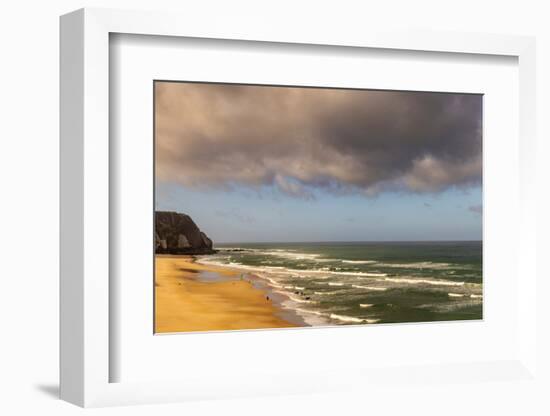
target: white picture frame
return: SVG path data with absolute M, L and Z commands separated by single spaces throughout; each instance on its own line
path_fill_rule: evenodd
M 523 380 L 537 378 L 536 297 L 536 202 L 533 186 L 535 179 L 535 40 L 529 37 L 481 34 L 381 31 L 373 29 L 350 30 L 346 32 L 314 27 L 306 32 L 263 22 L 250 22 L 249 26 L 235 26 L 221 18 L 209 25 L 175 14 L 99 9 L 82 9 L 61 17 L 61 350 L 61 398 L 82 407 L 181 401 L 219 397 L 243 397 L 266 394 L 321 392 L 348 388 L 341 381 L 344 375 L 358 386 L 395 378 L 406 379 L 407 370 L 380 368 L 367 371 L 339 369 L 321 383 L 315 372 L 302 371 L 290 378 L 285 374 L 272 374 L 262 382 L 241 380 L 221 388 L 205 377 L 179 381 L 111 382 L 110 363 L 117 359 L 110 349 L 110 292 L 109 277 L 112 263 L 109 257 L 110 198 L 109 111 L 109 36 L 114 33 L 315 45 L 330 45 L 334 47 L 376 48 L 447 53 L 517 56 L 519 68 L 519 120 L 520 152 L 518 264 L 523 274 L 517 294 L 517 315 L 520 322 L 517 351 L 506 360 L 459 363 L 448 362 L 435 366 L 418 363 L 413 379 L 428 380 L 449 377 L 467 382 L 479 382 L 483 379 Z

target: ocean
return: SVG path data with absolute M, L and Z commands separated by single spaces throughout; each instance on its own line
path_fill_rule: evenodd
M 482 279 L 482 241 L 459 242 L 367 242 L 218 244 L 215 248 L 219 250 L 217 254 L 199 257 L 198 261 L 205 264 L 228 266 L 241 270 L 243 279 L 252 274 L 262 279 L 282 308 L 297 314 L 308 325 L 331 325 L 470 320 L 482 319 L 483 292 Z

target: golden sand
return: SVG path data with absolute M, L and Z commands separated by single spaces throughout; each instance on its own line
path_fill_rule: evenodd
M 239 280 L 239 273 L 233 270 L 195 263 L 191 256 L 181 256 L 157 255 L 155 261 L 156 272 L 155 281 L 155 333 L 225 330 L 294 327 L 295 325 L 277 316 L 279 309 L 266 298 L 266 294 L 245 280 Z M 217 273 L 231 279 L 226 281 L 200 281 L 199 276 L 200 271 Z

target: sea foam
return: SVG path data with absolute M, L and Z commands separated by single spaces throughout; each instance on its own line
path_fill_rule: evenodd
M 380 280 L 383 281 L 392 282 L 396 283 L 415 284 L 443 285 L 444 286 L 463 286 L 466 282 L 456 282 L 445 280 L 438 280 L 420 279 L 398 278 L 386 278 Z
M 462 297 L 466 296 L 464 294 L 454 293 L 448 293 L 448 296 L 451 297 Z
M 360 323 L 364 322 L 364 319 L 353 317 L 331 313 L 330 316 L 331 319 L 339 320 L 345 322 L 351 322 Z
M 387 289 L 388 288 L 384 287 L 366 286 L 358 285 L 352 285 L 353 288 L 368 290 L 375 291 L 386 291 Z
M 378 263 L 378 266 L 382 267 L 397 268 L 422 269 L 442 269 L 455 268 L 458 266 L 448 263 L 442 263 L 426 261 L 426 262 L 399 263 Z
M 342 260 L 343 263 L 354 264 L 369 264 L 376 263 L 376 261 L 374 260 Z

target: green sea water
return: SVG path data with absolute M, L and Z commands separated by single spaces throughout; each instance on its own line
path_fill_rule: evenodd
M 274 300 L 278 301 L 282 307 L 296 313 L 309 325 L 330 325 L 469 320 L 482 319 L 483 294 L 482 277 L 482 243 L 478 241 L 458 242 L 374 242 L 235 244 L 217 245 L 218 254 L 200 257 L 198 262 L 230 266 L 241 270 L 243 276 L 252 274 L 259 277 L 265 284 Z

